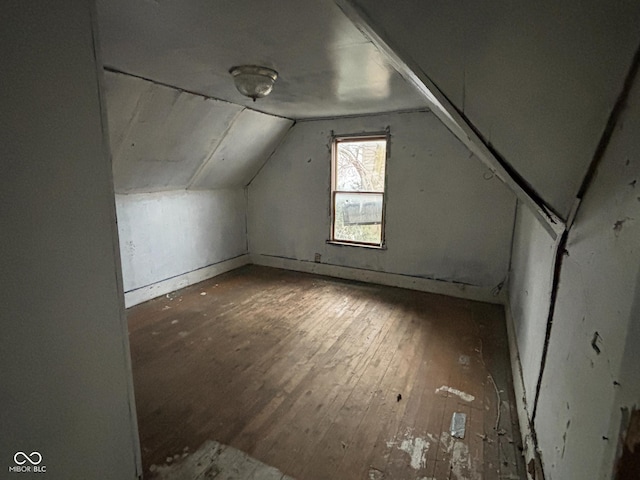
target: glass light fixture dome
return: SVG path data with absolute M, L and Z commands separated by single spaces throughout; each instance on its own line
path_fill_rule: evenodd
M 278 75 L 276 71 L 266 67 L 251 65 L 245 65 L 233 67 L 228 72 L 233 76 L 235 85 L 240 93 L 255 100 L 266 96 L 271 92 Z

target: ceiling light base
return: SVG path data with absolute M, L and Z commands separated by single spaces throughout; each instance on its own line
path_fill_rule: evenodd
M 278 73 L 274 70 L 266 67 L 251 65 L 240 66 L 232 67 L 228 72 L 233 76 L 235 85 L 240 93 L 250 98 L 254 101 L 258 98 L 262 98 L 268 95 L 271 91 L 275 82 L 278 77 Z

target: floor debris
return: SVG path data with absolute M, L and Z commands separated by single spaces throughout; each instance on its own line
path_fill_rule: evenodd
M 470 364 L 470 357 L 467 355 L 460 355 L 458 361 L 459 364 L 465 366 L 469 366 Z
M 410 465 L 414 470 L 418 470 L 426 466 L 426 455 L 431 443 L 422 437 L 414 437 L 410 429 L 407 429 L 401 441 L 393 441 L 387 442 L 387 446 L 391 448 L 395 446 L 398 450 L 402 451 L 408 454 L 410 458 Z
M 368 480 L 381 480 L 385 478 L 384 472 L 376 468 L 372 467 L 370 467 L 368 475 Z
M 466 421 L 466 413 L 455 412 L 452 416 L 450 428 L 450 432 L 452 437 L 460 439 L 463 439 L 465 435 Z
M 444 392 L 455 395 L 462 399 L 462 400 L 467 402 L 471 402 L 475 400 L 474 396 L 466 393 L 454 388 L 447 386 L 442 386 L 435 390 L 436 394 Z
M 188 446 L 184 449 L 182 455 L 177 454 L 172 457 L 167 457 L 165 465 L 153 465 L 149 468 L 150 480 L 202 480 L 218 478 L 252 480 L 293 480 L 293 478 L 286 475 L 280 471 L 263 463 L 239 450 L 211 440 L 206 442 L 195 452 L 188 454 Z M 381 479 L 384 477 L 376 477 L 375 480 Z
M 494 442 L 490 438 L 486 436 L 488 435 L 476 433 L 476 437 L 477 436 L 483 440 L 483 442 L 486 442 L 490 444 Z

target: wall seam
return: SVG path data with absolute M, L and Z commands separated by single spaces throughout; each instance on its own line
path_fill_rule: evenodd
M 539 448 L 535 428 L 535 421 L 538 410 L 543 378 L 545 372 L 553 322 L 564 257 L 568 255 L 567 246 L 569 234 L 579 213 L 584 197 L 592 185 L 599 166 L 610 143 L 613 133 L 623 111 L 640 65 L 640 45 L 634 55 L 621 90 L 611 111 L 608 120 L 586 174 L 582 182 L 576 197 L 577 201 L 571 220 L 565 227 L 556 248 L 553 280 L 546 331 L 540 370 L 534 400 L 533 411 L 531 419 L 531 430 L 537 452 Z

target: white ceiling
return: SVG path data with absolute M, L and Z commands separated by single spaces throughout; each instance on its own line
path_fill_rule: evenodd
M 178 2 L 166 0 L 97 0 L 102 60 L 106 67 L 191 92 L 250 107 L 262 112 L 294 119 L 340 116 L 425 108 L 427 104 L 424 98 L 399 75 L 372 43 L 359 32 L 332 0 L 187 0 Z M 271 95 L 254 103 L 237 92 L 227 70 L 238 64 L 257 64 L 276 69 L 280 76 Z
M 116 182 L 125 192 L 180 188 L 225 188 L 247 183 L 291 125 L 264 121 L 244 107 L 294 120 L 428 108 L 427 100 L 399 75 L 387 58 L 358 30 L 332 0 L 97 0 L 103 61 L 110 69 L 150 80 L 163 86 L 140 97 L 147 112 L 134 110 L 135 92 L 128 92 L 123 78 L 117 99 L 107 91 L 110 123 L 131 129 L 129 133 L 147 141 L 147 147 L 136 152 L 120 143 L 113 147 Z M 621 89 L 640 36 L 640 1 L 568 0 L 465 2 L 410 0 L 342 0 L 360 7 L 375 31 L 387 38 L 398 57 L 409 60 L 419 74 L 426 74 L 452 104 L 461 112 L 532 190 L 565 219 Z M 276 69 L 281 75 L 271 95 L 254 103 L 236 91 L 228 70 L 237 64 L 258 64 Z M 172 133 L 160 138 L 145 123 L 155 116 L 169 116 Z M 222 100 L 203 108 L 198 94 Z M 237 138 L 252 138 L 260 144 L 250 148 Z M 191 125 L 204 127 L 194 144 Z M 161 142 L 171 136 L 171 145 Z

